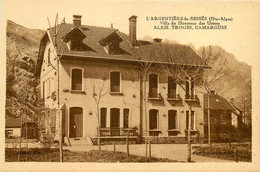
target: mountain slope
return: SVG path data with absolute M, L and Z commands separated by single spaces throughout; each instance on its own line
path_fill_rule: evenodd
M 246 116 L 247 114 L 249 121 L 251 117 L 252 100 L 251 97 L 251 70 L 251 66 L 244 62 L 240 62 L 236 59 L 234 55 L 226 51 L 222 48 L 218 46 L 210 46 L 212 49 L 212 59 L 215 54 L 218 58 L 213 63 L 209 64 L 212 68 L 205 72 L 209 72 L 208 77 L 212 77 L 216 74 L 219 69 L 223 67 L 224 68 L 217 74 L 221 76 L 221 78 L 215 82 L 213 88 L 217 93 L 225 98 L 229 101 L 233 98 L 235 103 L 241 110 L 245 110 Z M 202 55 L 202 51 L 203 47 L 201 47 L 197 51 L 192 44 L 189 44 L 193 49 L 195 51 L 200 55 Z M 152 41 L 154 38 L 147 36 L 142 39 L 148 41 Z M 162 42 L 169 43 L 178 43 L 173 40 L 165 40 Z M 209 46 L 204 48 L 208 51 Z
M 35 29 L 28 29 L 11 21 L 8 20 L 6 30 L 6 61 L 7 65 L 6 86 L 6 117 L 19 117 L 21 113 L 26 114 L 24 117 L 34 120 L 33 119 L 36 112 L 37 92 L 37 88 L 38 82 L 34 77 L 33 73 L 34 71 L 37 58 L 40 40 L 44 33 L 44 31 Z

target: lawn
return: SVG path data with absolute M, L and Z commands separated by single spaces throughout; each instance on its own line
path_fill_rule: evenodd
M 72 152 L 68 150 L 63 150 L 64 156 L 64 162 L 145 162 L 145 157 L 141 156 L 134 155 L 130 155 L 128 158 L 126 153 L 120 152 L 107 151 L 101 150 L 103 151 L 94 150 L 87 152 Z M 26 153 L 27 155 L 27 161 L 32 162 L 59 162 L 59 149 L 41 148 L 36 148 L 32 149 L 29 149 L 27 154 L 25 150 L 22 150 L 20 154 L 20 161 L 26 161 Z M 19 149 L 7 148 L 5 150 L 5 161 L 8 162 L 17 162 L 18 160 L 18 155 Z M 155 158 L 153 156 L 149 162 L 178 162 L 169 159 L 161 158 Z
M 193 153 L 193 154 L 203 156 L 222 159 L 232 160 L 236 161 L 237 158 L 238 161 L 251 162 L 252 160 L 252 156 L 251 149 L 249 144 L 232 144 L 232 146 L 230 150 L 229 144 L 214 144 L 210 146 L 212 147 L 204 146 L 197 146 L 192 148 L 196 150 Z M 237 152 L 237 157 L 236 157 L 235 148 Z

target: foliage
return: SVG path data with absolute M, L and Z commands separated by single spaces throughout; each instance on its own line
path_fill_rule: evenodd
M 127 154 L 122 152 L 102 151 L 93 150 L 88 152 L 72 152 L 68 150 L 64 150 L 64 162 L 144 162 L 145 160 L 144 156 L 131 155 L 127 158 Z M 59 149 L 41 148 L 34 148 L 29 150 L 27 153 L 27 161 L 46 162 L 58 162 L 59 160 Z M 6 148 L 5 152 L 5 160 L 8 162 L 17 162 L 17 155 L 19 150 L 18 149 L 14 149 Z M 169 159 L 163 158 L 158 158 L 152 157 L 150 161 L 151 162 L 178 162 Z M 21 161 L 25 161 L 26 154 L 26 150 L 22 150 L 21 153 Z
M 245 161 L 250 162 L 252 161 L 252 157 L 250 145 L 246 144 L 233 144 L 231 150 L 228 145 L 229 144 L 216 144 L 209 147 L 199 147 L 201 146 L 195 147 L 196 151 L 195 150 L 193 154 L 198 155 L 209 157 L 218 158 L 220 159 L 235 160 L 235 153 L 234 149 L 237 149 L 238 161 Z

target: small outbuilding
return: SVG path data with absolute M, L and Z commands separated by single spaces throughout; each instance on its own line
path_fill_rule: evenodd
M 208 136 L 208 112 L 209 112 L 210 120 L 211 139 L 213 140 L 217 140 L 228 139 L 229 135 L 229 132 L 231 132 L 232 128 L 237 126 L 237 120 L 234 119 L 235 118 L 237 119 L 237 115 L 238 115 L 235 111 L 234 107 L 226 99 L 212 91 L 208 96 L 208 94 L 204 94 L 204 119 L 205 123 L 204 127 L 205 135 L 206 139 Z M 209 97 L 209 102 L 208 100 Z M 208 110 L 209 107 L 209 111 Z
M 34 139 L 38 137 L 38 128 L 36 123 L 32 121 L 26 121 L 22 120 L 22 122 L 20 118 L 10 118 L 6 120 L 5 127 L 5 134 L 6 138 L 16 138 L 21 136 L 25 138 L 27 137 L 29 139 Z M 22 126 L 22 130 L 21 128 Z

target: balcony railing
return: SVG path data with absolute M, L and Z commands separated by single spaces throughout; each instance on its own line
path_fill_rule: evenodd
M 150 100 L 154 100 L 152 99 L 156 100 L 160 100 L 162 98 L 160 93 L 150 92 L 148 94 L 148 99 Z
M 197 96 L 198 95 L 192 95 L 186 94 L 185 97 L 185 101 L 198 101 L 199 100 Z
M 133 136 L 137 136 L 137 134 L 136 129 L 132 128 L 100 128 L 100 136 L 103 137 L 119 136 L 128 136 L 126 135 Z
M 181 98 L 179 94 L 167 94 L 167 100 L 181 100 Z

